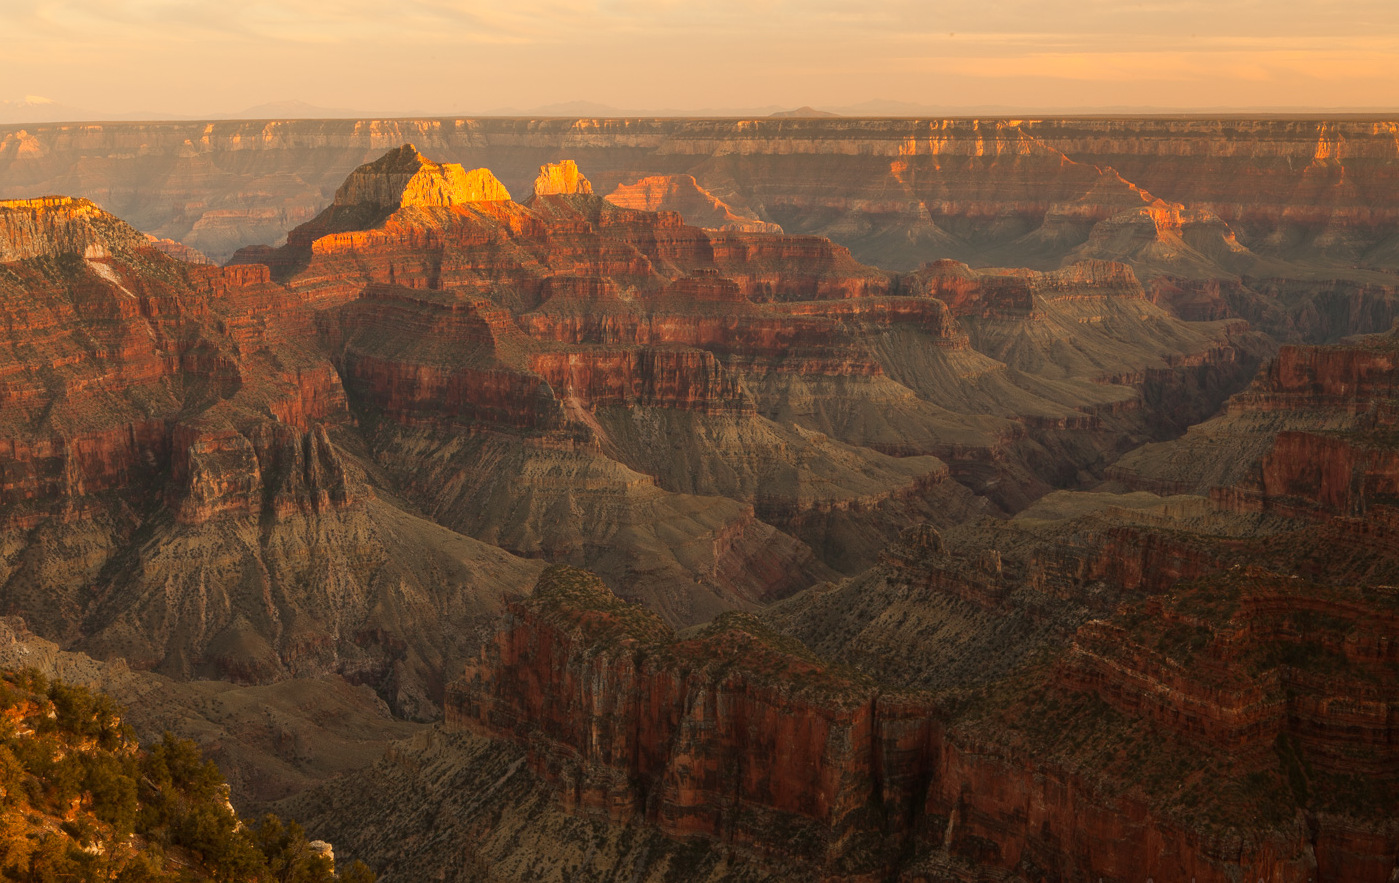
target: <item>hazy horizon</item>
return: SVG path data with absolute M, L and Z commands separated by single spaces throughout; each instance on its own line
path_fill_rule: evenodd
M 695 119 L 816 118 L 874 119 L 919 118 L 1194 117 L 1324 118 L 1329 119 L 1344 117 L 1379 118 L 1399 115 L 1399 105 L 1379 107 L 1158 107 L 1144 106 L 1054 107 L 1036 108 L 997 106 L 949 107 L 899 107 L 897 102 L 867 101 L 855 106 L 811 107 L 788 107 L 778 106 L 719 108 L 617 108 L 583 100 L 531 108 L 498 108 L 478 113 L 386 110 L 369 108 L 328 108 L 293 99 L 229 111 L 217 111 L 204 114 L 178 114 L 155 111 L 116 112 L 107 117 L 89 108 L 77 108 L 45 99 L 34 104 L 34 96 L 25 96 L 30 100 L 0 101 L 0 126 L 96 123 L 175 122 L 226 122 L 283 119 L 287 120 L 462 119 L 520 118 L 524 119 L 621 118 Z
M 268 104 L 305 103 L 317 113 L 339 110 L 350 116 L 474 116 L 526 114 L 572 105 L 602 107 L 620 114 L 740 115 L 808 106 L 842 113 L 863 106 L 1015 113 L 1386 112 L 1399 106 L 1399 7 L 1388 0 L 1121 1 L 1117 0 L 1001 0 L 968 7 L 911 0 L 879 0 L 859 6 L 827 0 L 682 4 L 673 0 L 525 0 L 504 11 L 473 0 L 407 0 L 392 7 L 356 0 L 329 7 L 304 0 L 256 0 L 238 9 L 202 0 L 17 0 L 0 11 L 0 24 L 11 38 L 0 68 L 0 111 L 9 119 L 68 111 L 88 119 L 226 117 Z

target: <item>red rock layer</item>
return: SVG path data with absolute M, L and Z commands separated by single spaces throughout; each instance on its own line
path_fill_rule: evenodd
M 541 772 L 563 785 L 568 804 L 621 820 L 647 818 L 669 834 L 711 836 L 801 862 L 837 862 L 849 851 L 882 848 L 881 834 L 869 831 L 871 802 L 898 808 L 901 818 L 890 820 L 889 836 L 908 835 L 926 769 L 931 723 L 922 704 L 890 697 L 828 672 L 818 663 L 771 645 L 757 621 L 733 613 L 692 640 L 677 641 L 657 619 L 616 599 L 589 573 L 556 567 L 545 573 L 530 600 L 511 608 L 507 624 L 482 656 L 449 690 L 448 723 L 521 738 Z
M 604 357 L 588 347 L 683 345 L 707 350 L 720 360 L 717 370 L 705 355 L 687 357 L 703 374 L 686 382 L 695 389 L 714 386 L 713 371 L 805 377 L 883 376 L 896 355 L 875 356 L 880 330 L 896 327 L 914 329 L 935 347 L 965 350 L 968 344 L 956 316 L 1002 322 L 1009 340 L 1021 323 L 1040 321 L 1042 311 L 1095 311 L 1098 301 L 1149 303 L 1129 268 L 1115 264 L 1086 262 L 1056 273 L 974 273 L 960 265 L 944 264 L 916 277 L 891 277 L 855 263 L 846 250 L 818 238 L 707 232 L 684 225 L 677 214 L 627 211 L 581 193 L 546 195 L 525 206 L 504 203 L 424 209 L 401 208 L 359 230 L 343 230 L 342 205 L 292 233 L 287 246 L 274 255 L 250 254 L 246 259 L 267 260 L 290 285 L 314 304 L 331 304 L 360 296 L 342 310 L 345 327 L 329 331 L 334 346 L 346 345 L 343 363 L 363 393 L 397 420 L 418 421 L 392 400 L 420 395 L 421 412 L 440 400 L 461 401 L 447 410 L 512 427 L 547 425 L 556 409 L 531 391 L 529 376 L 550 365 L 549 392 L 564 396 L 554 382 L 581 387 L 557 367 L 564 360 L 580 364 Z M 501 306 L 487 342 L 464 328 L 460 333 L 475 357 L 458 361 L 456 380 L 422 378 L 427 387 L 391 376 L 416 370 L 403 359 L 445 368 L 432 353 L 409 355 L 408 326 L 427 329 L 378 292 L 408 288 L 445 291 L 480 312 L 488 298 Z M 1137 403 L 1085 388 L 1089 402 L 1050 403 L 1031 393 L 1026 409 L 1053 413 L 1026 416 L 1036 435 L 1107 431 L 1100 418 L 1134 411 Z M 1091 379 L 1167 387 L 1182 368 L 1215 373 L 1221 386 L 1246 365 L 1228 347 L 1217 342 L 1196 354 L 1167 356 L 1161 369 L 1101 371 Z M 393 175 L 395 153 L 355 175 Z M 1159 328 L 1152 328 L 1136 348 L 1154 351 Z M 480 384 L 482 401 L 468 408 L 472 384 Z M 391 338 L 398 356 L 388 359 L 383 337 Z M 1071 321 L 1101 324 L 1101 316 L 1087 315 Z M 519 403 L 512 414 L 498 392 Z M 943 446 L 931 453 L 954 455 L 957 448 Z M 1092 349 L 1114 345 L 1110 335 Z M 456 393 L 432 392 L 444 383 Z M 620 401 L 612 391 L 598 402 Z M 543 408 L 532 418 L 520 409 Z M 1140 365 L 1136 350 L 1125 363 Z M 445 325 L 433 333 L 446 342 Z
M 753 405 L 731 375 L 726 373 L 712 354 L 702 350 L 592 348 L 564 353 L 538 353 L 532 359 L 533 368 L 559 396 L 589 407 L 638 405 L 717 413 L 730 412 L 753 414 Z
M 1235 880 L 1239 874 L 1278 881 L 1388 880 L 1399 832 L 1326 814 L 1311 827 L 1285 823 L 1233 838 L 1195 832 L 1131 793 L 1113 796 L 1096 780 L 951 723 L 946 712 L 920 694 L 887 694 L 868 683 L 830 670 L 798 645 L 740 617 L 721 620 L 693 638 L 679 640 L 647 613 L 619 602 L 587 573 L 556 568 L 545 573 L 530 600 L 513 606 L 481 657 L 448 691 L 447 722 L 522 743 L 536 768 L 563 790 L 566 805 L 621 821 L 643 818 L 674 836 L 703 836 L 750 848 L 830 879 L 881 879 L 896 871 L 909 846 L 937 847 L 978 864 L 1058 878 Z M 1055 689 L 1088 691 L 1209 745 L 1222 738 L 1233 749 L 1291 727 L 1312 757 L 1344 758 L 1378 745 L 1377 763 L 1392 776 L 1393 708 L 1376 718 L 1374 701 L 1301 696 L 1286 714 L 1278 704 L 1252 694 L 1162 678 L 1162 668 L 1144 664 L 1152 653 L 1125 654 L 1119 633 L 1096 624 L 1085 630 Z M 1261 595 L 1235 615 L 1254 631 L 1227 641 L 1236 652 L 1252 639 L 1284 636 L 1295 610 L 1278 616 Z M 1349 651 L 1368 664 L 1379 644 L 1360 636 Z M 1394 617 L 1366 628 L 1374 638 L 1395 631 Z M 1105 644 L 1117 649 L 1110 657 L 1087 650 Z
M 1371 519 L 1377 524 L 1394 520 L 1399 499 L 1399 453 L 1394 449 L 1399 413 L 1394 406 L 1399 386 L 1394 333 L 1329 347 L 1284 347 L 1248 389 L 1230 399 L 1228 421 L 1266 419 L 1271 429 L 1267 450 L 1247 480 L 1233 487 L 1214 489 L 1215 498 L 1239 511 L 1269 511 L 1319 520 L 1337 515 Z
M 1284 346 L 1249 390 L 1236 396 L 1231 407 L 1236 410 L 1282 411 L 1295 410 L 1333 410 L 1353 417 L 1362 409 L 1375 411 L 1375 419 L 1387 423 L 1399 422 L 1392 405 L 1399 387 L 1399 365 L 1391 342 L 1381 338 L 1368 345 L 1319 347 Z
M 751 214 L 736 214 L 731 206 L 700 186 L 691 175 L 656 175 L 642 178 L 634 183 L 620 185 L 606 197 L 609 202 L 623 207 L 648 211 L 673 211 L 683 216 L 691 224 L 709 229 L 755 232 L 782 233 L 780 226 L 761 220 Z
M 0 204 L 0 225 L 6 230 L 7 254 L 24 256 L 7 265 L 9 282 L 3 288 L 10 344 L 0 356 L 0 452 L 0 504 L 71 504 L 97 493 L 142 489 L 187 452 L 197 434 L 181 426 L 185 401 L 239 399 L 263 414 L 246 422 L 275 418 L 307 432 L 313 423 L 342 412 L 346 401 L 333 367 L 291 350 L 273 368 L 264 357 L 296 325 L 286 317 L 272 329 L 267 314 L 285 305 L 286 291 L 270 284 L 266 267 L 217 268 L 185 264 L 169 259 L 129 227 L 84 200 L 53 199 Z
M 224 514 L 259 515 L 265 511 L 281 518 L 295 514 L 315 515 L 348 506 L 354 501 L 346 484 L 345 467 L 321 423 L 308 430 L 302 430 L 289 423 L 269 422 L 256 426 L 246 435 L 231 428 L 211 430 L 179 423 L 173 432 L 169 504 L 182 524 L 202 524 Z
M 404 177 L 434 167 L 408 146 L 356 172 L 327 213 L 290 234 L 287 246 L 275 254 L 253 253 L 317 306 L 345 302 L 336 322 L 320 322 L 354 394 L 399 422 L 415 426 L 442 420 L 543 429 L 558 423 L 560 399 L 571 397 L 586 407 L 632 402 L 705 411 L 752 411 L 730 371 L 714 355 L 747 368 L 835 374 L 879 374 L 879 364 L 852 349 L 832 316 L 803 319 L 761 313 L 750 300 L 842 298 L 888 289 L 888 278 L 852 262 L 847 252 L 822 240 L 709 234 L 683 224 L 678 215 L 626 211 L 589 196 L 564 165 L 549 173 L 560 179 L 528 207 L 508 203 L 382 208 L 381 192 L 404 192 Z M 515 307 L 542 306 L 515 319 L 488 297 Z M 676 345 L 706 349 L 686 353 L 659 348 Z M 927 301 L 901 309 L 926 312 L 934 308 Z
M 1375 504 L 1387 504 L 1392 508 L 1399 499 L 1399 451 L 1390 446 L 1367 445 L 1348 438 L 1293 432 L 1284 432 L 1279 434 L 1261 466 L 1261 490 L 1266 499 L 1281 501 L 1292 498 L 1316 505 L 1325 512 L 1362 516 Z
M 109 247 L 132 247 L 141 241 L 140 234 L 120 224 L 87 199 L 53 196 L 35 199 L 0 200 L 0 262 L 10 262 L 63 254 L 72 254 L 94 258 L 109 257 Z
M 944 260 L 930 264 L 906 278 L 904 284 L 946 303 L 954 315 L 990 319 L 1026 318 L 1035 312 L 1037 302 L 1058 302 L 1120 296 L 1138 298 L 1143 296 L 1140 284 L 1130 267 L 1121 263 L 1101 261 L 1083 261 L 1058 271 L 1040 273 L 1022 270 L 976 271 L 959 262 Z

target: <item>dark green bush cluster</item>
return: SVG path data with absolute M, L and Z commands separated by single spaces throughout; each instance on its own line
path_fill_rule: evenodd
M 203 758 L 194 743 L 168 735 L 143 751 L 121 719 L 120 710 L 109 697 L 59 682 L 49 683 L 38 671 L 4 671 L 0 673 L 0 879 L 41 882 L 102 880 L 135 883 L 206 880 L 290 883 L 369 883 L 374 876 L 358 861 L 336 877 L 330 859 L 313 851 L 300 827 L 269 815 L 255 827 L 241 823 L 228 801 L 228 787 L 216 766 Z

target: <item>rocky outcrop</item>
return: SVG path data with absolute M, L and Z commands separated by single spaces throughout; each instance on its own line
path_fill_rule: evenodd
M 385 504 L 369 487 L 362 464 L 342 447 L 352 420 L 340 372 L 316 344 L 316 317 L 263 266 L 211 267 L 176 261 L 128 226 L 84 201 L 52 199 L 5 208 L 11 249 L 28 256 L 6 262 L 0 288 L 9 321 L 0 367 L 0 608 L 21 614 L 44 636 L 181 678 L 216 677 L 259 684 L 335 672 L 373 685 L 401 715 L 431 716 L 440 701 L 443 669 L 471 645 L 468 623 L 497 609 L 501 591 L 538 568 Z
M 405 145 L 362 167 L 349 176 L 336 192 L 333 204 L 338 207 L 365 206 L 388 211 L 412 207 L 448 207 L 483 202 L 511 201 L 509 191 L 485 168 L 468 172 L 460 164 L 432 162 L 424 158 L 412 144 Z
M 512 608 L 510 622 L 477 664 L 452 686 L 447 724 L 521 739 L 537 769 L 564 789 L 565 805 L 621 821 L 643 816 L 673 836 L 704 835 L 801 863 L 837 864 L 854 846 L 862 863 L 875 859 L 879 849 L 910 833 L 931 725 L 918 701 L 884 697 L 859 682 L 833 674 L 795 647 L 781 644 L 753 620 L 731 614 L 690 640 L 678 640 L 657 620 L 615 598 L 590 573 L 556 568 L 545 573 L 528 603 Z M 863 830 L 882 815 L 888 831 Z M 886 811 L 870 816 L 871 804 Z
M 1373 504 L 1388 504 L 1390 509 L 1399 498 L 1399 451 L 1385 444 L 1373 445 L 1342 437 L 1283 431 L 1279 434 L 1261 464 L 1261 493 L 1264 498 L 1281 502 L 1294 500 L 1312 504 L 1324 512 L 1364 518 Z
M 589 195 L 593 193 L 592 186 L 586 177 L 581 174 L 575 161 L 565 160 L 558 163 L 549 163 L 542 167 L 534 184 L 533 191 L 534 197 Z
M 246 436 L 230 428 L 221 429 L 177 424 L 172 439 L 171 487 L 168 492 L 170 506 L 179 521 L 197 526 L 226 513 L 257 516 L 264 512 L 282 519 L 292 515 L 313 516 L 351 505 L 353 497 L 348 485 L 345 466 L 321 423 L 304 431 L 283 422 L 256 425 Z
M 493 643 L 449 690 L 447 725 L 514 741 L 526 750 L 531 766 L 560 789 L 565 808 L 622 823 L 643 819 L 672 836 L 707 838 L 825 878 L 877 879 L 900 872 L 913 878 L 958 860 L 1024 874 L 1072 878 L 1145 873 L 1165 879 L 1230 880 L 1240 871 L 1280 880 L 1387 880 L 1399 830 L 1351 791 L 1326 794 L 1310 831 L 1286 814 L 1257 816 L 1228 830 L 1178 811 L 1180 778 L 1144 788 L 1121 779 L 1120 763 L 1097 769 L 1063 748 L 1073 740 L 1027 715 L 1070 716 L 1072 733 L 1093 728 L 1082 690 L 1133 716 L 1115 726 L 1136 738 L 1131 719 L 1171 727 L 1192 746 L 1238 750 L 1241 739 L 1286 746 L 1276 758 L 1249 763 L 1250 782 L 1284 778 L 1306 756 L 1310 776 L 1325 776 L 1326 759 L 1365 756 L 1391 785 L 1392 700 L 1294 700 L 1308 711 L 1290 716 L 1268 698 L 1184 678 L 1167 686 L 1169 660 L 1154 668 L 1140 663 L 1153 653 L 1106 650 L 1133 646 L 1108 624 L 1085 625 L 1075 649 L 1049 681 L 1023 680 L 958 712 L 922 694 L 889 692 L 813 657 L 803 646 L 739 616 L 722 619 L 695 635 L 677 638 L 653 617 L 616 599 L 589 573 L 556 568 L 545 573 L 530 600 L 511 607 Z M 1288 608 L 1262 596 L 1244 602 L 1231 621 L 1251 624 L 1249 641 L 1292 640 Z M 1363 665 L 1387 665 L 1368 650 L 1399 624 L 1387 619 L 1347 647 Z M 925 532 L 906 541 L 925 553 L 938 554 L 938 538 Z M 1254 652 L 1235 637 L 1222 643 L 1242 659 Z M 1148 762 L 1179 762 L 1189 754 L 1167 749 Z M 1224 791 L 1208 802 L 1227 813 L 1233 792 Z M 1277 800 L 1307 802 L 1303 783 Z M 1196 795 L 1218 786 L 1184 776 Z M 1172 633 L 1170 619 L 1146 619 Z M 1044 754 L 1025 750 L 1047 740 Z
M 1392 432 L 1399 419 L 1393 404 L 1396 385 L 1396 338 L 1393 332 L 1326 347 L 1284 346 L 1247 388 L 1231 398 L 1224 414 L 1197 426 L 1176 441 L 1146 447 L 1127 456 L 1111 470 L 1112 477 L 1128 485 L 1223 495 L 1239 506 L 1282 506 L 1286 498 L 1306 501 L 1328 512 L 1364 516 L 1372 503 L 1389 503 L 1392 496 Z
M 1399 380 L 1393 339 L 1392 335 L 1349 346 L 1317 347 L 1285 346 L 1253 386 L 1237 397 L 1233 410 L 1288 411 L 1333 410 L 1346 414 L 1368 411 L 1374 412 L 1373 420 L 1389 423 L 1396 419 L 1389 409 Z
M 1361 775 L 1392 781 L 1399 772 L 1399 753 L 1393 749 L 1399 694 L 1383 684 L 1382 672 L 1395 655 L 1388 645 L 1399 624 L 1394 613 L 1366 602 L 1364 598 L 1300 587 L 1263 572 L 1212 581 L 1225 589 L 1222 619 L 1191 614 L 1179 597 L 1146 603 L 1147 620 L 1134 627 L 1095 621 L 1080 628 L 1060 676 L 1067 689 L 1089 689 L 1115 707 L 1227 753 L 1244 753 L 1280 742 L 1294 745 L 1306 758 L 1310 777 Z
M 90 259 L 108 258 L 112 249 L 127 250 L 145 243 L 139 234 L 110 216 L 89 200 L 57 196 L 39 198 L 0 200 L 0 263 L 71 254 Z
M 715 414 L 730 411 L 753 414 L 753 406 L 733 376 L 725 371 L 713 354 L 703 350 L 582 348 L 564 353 L 542 352 L 533 357 L 533 369 L 572 404 L 592 409 L 609 406 L 670 408 Z
M 642 178 L 634 183 L 620 185 L 605 198 L 610 202 L 623 207 L 655 212 L 662 211 L 676 212 L 684 217 L 687 223 L 709 229 L 749 232 L 783 233 L 779 225 L 761 220 L 748 211 L 740 214 L 712 193 L 701 187 L 691 175 L 657 175 Z

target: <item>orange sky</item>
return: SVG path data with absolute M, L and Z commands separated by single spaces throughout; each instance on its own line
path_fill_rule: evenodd
M 1399 108 L 1399 0 L 1075 0 L 869 0 L 857 3 L 816 0 L 516 0 L 511 4 L 453 0 L 221 0 L 8 0 L 0 6 L 0 100 L 38 96 L 103 115 L 145 111 L 201 116 L 287 99 L 378 113 L 481 113 L 586 100 L 623 109 L 690 110 L 812 106 L 841 109 L 875 99 L 927 107 L 1000 107 L 1023 110 L 1105 107 L 1171 108 L 1344 107 Z

